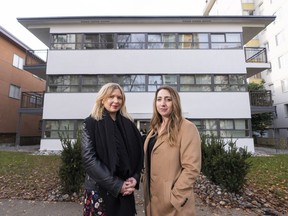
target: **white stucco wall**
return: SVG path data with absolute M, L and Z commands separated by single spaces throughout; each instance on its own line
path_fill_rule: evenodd
M 230 93 L 211 92 L 207 93 L 200 92 L 202 93 L 180 93 L 183 113 L 187 118 L 199 119 L 212 118 L 250 118 L 251 114 L 250 112 L 249 97 L 248 92 Z M 43 119 L 83 119 L 89 115 L 94 104 L 97 93 L 47 93 L 45 96 Z M 129 112 L 133 116 L 138 117 L 142 116 L 142 119 L 149 118 L 152 113 L 152 108 L 154 93 L 126 93 L 127 100 L 126 104 Z
M 47 69 L 47 75 L 58 74 L 98 74 L 109 73 L 113 74 L 122 73 L 126 74 L 141 73 L 174 73 L 178 74 L 185 73 L 225 73 L 229 74 L 238 73 L 246 73 L 245 59 L 243 50 L 81 50 L 71 50 L 67 51 L 50 51 L 48 56 L 49 62 L 53 62 L 53 64 L 48 64 Z

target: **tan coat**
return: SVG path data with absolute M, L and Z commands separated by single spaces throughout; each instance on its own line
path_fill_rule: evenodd
M 178 140 L 175 146 L 171 146 L 166 142 L 164 137 L 160 140 L 158 139 L 155 144 L 151 154 L 151 169 L 150 192 L 147 183 L 148 178 L 146 168 L 144 172 L 144 186 L 143 184 L 145 203 L 145 210 L 146 216 L 195 216 L 195 203 L 193 189 L 193 185 L 200 172 L 201 166 L 201 143 L 198 131 L 195 125 L 191 122 L 185 119 L 184 119 L 178 135 Z M 146 152 L 151 134 L 148 134 L 144 144 L 145 160 L 145 168 L 147 165 L 147 156 Z

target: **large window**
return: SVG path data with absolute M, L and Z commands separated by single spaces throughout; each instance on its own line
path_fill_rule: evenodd
M 114 47 L 114 34 L 85 34 L 84 37 L 84 49 L 113 49 Z
M 244 75 L 214 75 L 214 91 L 246 91 L 247 87 L 246 82 L 246 76 Z
M 212 87 L 211 85 L 212 83 L 212 79 L 211 75 L 180 75 L 180 91 L 186 92 L 201 91 L 211 91 Z
M 9 91 L 9 97 L 16 99 L 20 99 L 21 95 L 21 88 L 15 85 L 12 85 L 11 83 Z
M 209 47 L 209 41 L 208 34 L 206 33 L 187 33 L 178 35 L 179 41 L 178 49 L 208 49 Z
M 124 91 L 129 92 L 144 92 L 145 90 L 145 75 L 117 75 L 117 83 L 118 83 L 123 87 Z
M 61 137 L 62 136 L 66 137 L 68 136 L 72 139 L 77 137 L 77 133 L 80 128 L 83 121 L 81 120 L 45 120 L 44 129 L 44 138 L 51 139 L 59 139 L 59 133 Z
M 158 33 L 160 34 L 152 33 L 148 33 L 148 49 L 175 49 L 176 47 L 176 35 L 173 33 Z
M 75 75 L 58 75 L 54 76 L 49 76 L 48 79 L 48 92 L 80 92 L 79 85 L 79 76 Z
M 178 32 L 164 33 L 158 32 L 160 33 L 95 33 L 63 34 L 52 34 L 51 49 L 84 49 L 88 50 L 93 49 L 211 49 L 242 49 L 242 33 L 214 33 L 184 32 L 185 33 Z
M 72 50 L 78 49 L 82 49 L 82 34 L 53 34 L 52 36 L 51 49 L 66 49 L 64 50 L 70 49 L 74 49 Z
M 145 34 L 118 34 L 117 37 L 117 45 L 118 49 L 145 49 Z
M 168 85 L 177 89 L 177 75 L 148 75 L 148 91 L 152 91 L 154 92 L 162 85 Z
M 103 85 L 109 82 L 115 82 L 120 84 L 126 92 L 147 92 L 156 91 L 156 89 L 162 85 L 168 85 L 180 92 L 210 92 L 214 91 L 237 92 L 243 92 L 247 91 L 246 76 L 237 74 L 224 75 L 212 74 L 187 74 L 183 75 L 169 74 L 122 74 L 114 75 L 110 74 L 104 75 L 52 75 L 48 76 L 48 85 L 47 92 L 98 92 Z
M 211 48 L 214 49 L 230 49 L 241 48 L 242 46 L 241 39 L 241 35 L 238 33 L 212 33 L 211 36 Z
M 251 137 L 249 130 L 249 120 L 247 119 L 190 119 L 197 127 L 201 133 L 211 136 L 212 135 L 223 138 L 242 138 Z M 77 137 L 77 134 L 82 125 L 83 120 L 44 120 L 44 128 L 43 139 L 59 139 L 61 135 L 69 136 L 69 138 L 74 139 Z M 287 109 L 287 103 L 286 106 Z
M 244 119 L 208 119 L 206 120 L 200 119 L 196 120 L 192 120 L 192 121 L 197 127 L 201 133 L 211 136 L 212 135 L 223 138 L 239 138 L 250 137 L 248 120 Z

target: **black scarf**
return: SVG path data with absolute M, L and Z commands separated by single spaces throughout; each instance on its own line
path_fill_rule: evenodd
M 116 170 L 117 160 L 117 149 L 115 141 L 115 136 L 114 125 L 115 123 L 106 110 L 103 115 L 103 119 L 99 121 L 95 121 L 95 133 L 96 151 L 99 158 L 110 170 L 114 174 Z M 124 144 L 126 147 L 129 158 L 128 174 L 130 177 L 136 174 L 141 172 L 143 161 L 143 140 L 139 131 L 133 122 L 128 119 L 117 113 L 116 117 L 116 121 L 121 134 L 123 138 Z

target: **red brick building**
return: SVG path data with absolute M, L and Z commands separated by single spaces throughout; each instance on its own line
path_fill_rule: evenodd
M 27 52 L 31 49 L 11 34 L 6 30 L 0 26 L 0 144 L 15 144 L 18 135 L 21 142 L 18 144 L 37 144 L 37 140 L 40 140 L 41 134 L 40 125 L 42 117 L 42 112 L 40 111 L 33 112 L 33 109 L 29 111 L 21 109 L 26 107 L 27 101 L 23 100 L 23 95 L 27 100 L 26 94 L 30 95 L 28 104 L 38 104 L 38 107 L 42 106 L 42 97 L 39 101 L 39 95 L 45 91 L 46 81 L 23 69 Z M 34 60 L 41 62 L 43 60 L 32 53 L 32 55 Z

